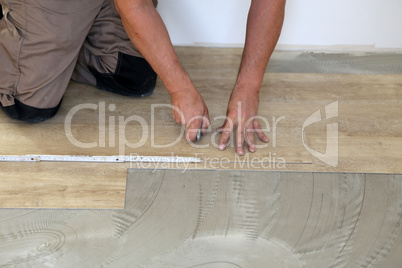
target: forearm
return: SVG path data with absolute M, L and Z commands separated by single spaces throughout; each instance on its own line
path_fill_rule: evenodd
M 162 80 L 171 95 L 179 91 L 193 88 L 192 84 L 188 76 L 182 67 L 175 52 L 166 28 L 161 18 L 153 5 L 151 0 L 115 0 L 116 6 L 120 14 L 127 33 L 131 40 Z
M 285 0 L 252 0 L 247 23 L 247 28 L 246 41 L 236 85 L 236 88 L 242 88 L 251 91 L 259 92 L 260 88 L 267 64 L 276 45 L 280 35 L 284 18 Z

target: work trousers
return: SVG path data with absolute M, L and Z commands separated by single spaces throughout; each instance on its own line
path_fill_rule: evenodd
M 156 83 L 156 75 L 152 68 L 133 45 L 126 33 L 120 17 L 112 0 L 0 0 L 2 16 L 0 16 L 0 107 L 10 118 L 31 122 L 40 122 L 48 119 L 56 114 L 70 79 L 95 86 L 100 89 L 128 96 L 140 97 L 152 94 Z

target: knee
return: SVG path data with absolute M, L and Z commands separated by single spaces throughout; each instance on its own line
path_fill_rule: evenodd
M 143 97 L 151 95 L 156 85 L 157 75 L 149 64 L 145 59 L 129 55 L 123 53 L 119 53 L 119 58 L 116 71 L 113 73 L 103 74 L 89 66 L 89 69 L 96 79 L 97 88 L 107 91 L 126 96 Z
M 10 106 L 3 107 L 0 102 L 0 107 L 9 118 L 16 120 L 33 123 L 37 123 L 45 121 L 51 119 L 56 114 L 59 109 L 61 102 L 54 108 L 38 108 L 29 106 L 15 99 L 15 104 Z

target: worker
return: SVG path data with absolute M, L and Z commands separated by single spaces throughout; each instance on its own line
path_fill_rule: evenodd
M 174 120 L 185 126 L 187 140 L 194 141 L 199 128 L 204 134 L 210 125 L 208 111 L 203 99 L 180 64 L 164 24 L 156 9 L 157 0 L 92 0 L 80 1 L 32 0 L 28 2 L 19 0 L 0 0 L 3 16 L 0 22 L 0 107 L 10 118 L 33 122 L 41 122 L 54 116 L 57 112 L 70 79 L 95 86 L 100 89 L 127 96 L 143 97 L 153 93 L 158 75 L 170 93 Z M 235 135 L 236 152 L 243 156 L 245 140 L 250 152 L 255 152 L 254 133 L 264 142 L 268 142 L 268 138 L 264 134 L 257 118 L 260 88 L 267 63 L 277 43 L 283 23 L 285 0 L 252 0 L 248 16 L 246 41 L 237 79 L 227 107 L 227 120 L 218 130 L 221 134 L 219 145 L 219 150 L 224 150 L 232 134 Z

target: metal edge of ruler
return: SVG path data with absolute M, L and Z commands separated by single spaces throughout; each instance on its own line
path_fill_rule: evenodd
M 126 156 L 94 156 L 72 155 L 0 155 L 0 162 L 84 162 L 113 163 L 136 162 L 165 163 L 165 162 L 172 163 L 197 163 L 201 162 L 201 159 L 194 157 L 165 156 L 140 156 L 136 155 Z

